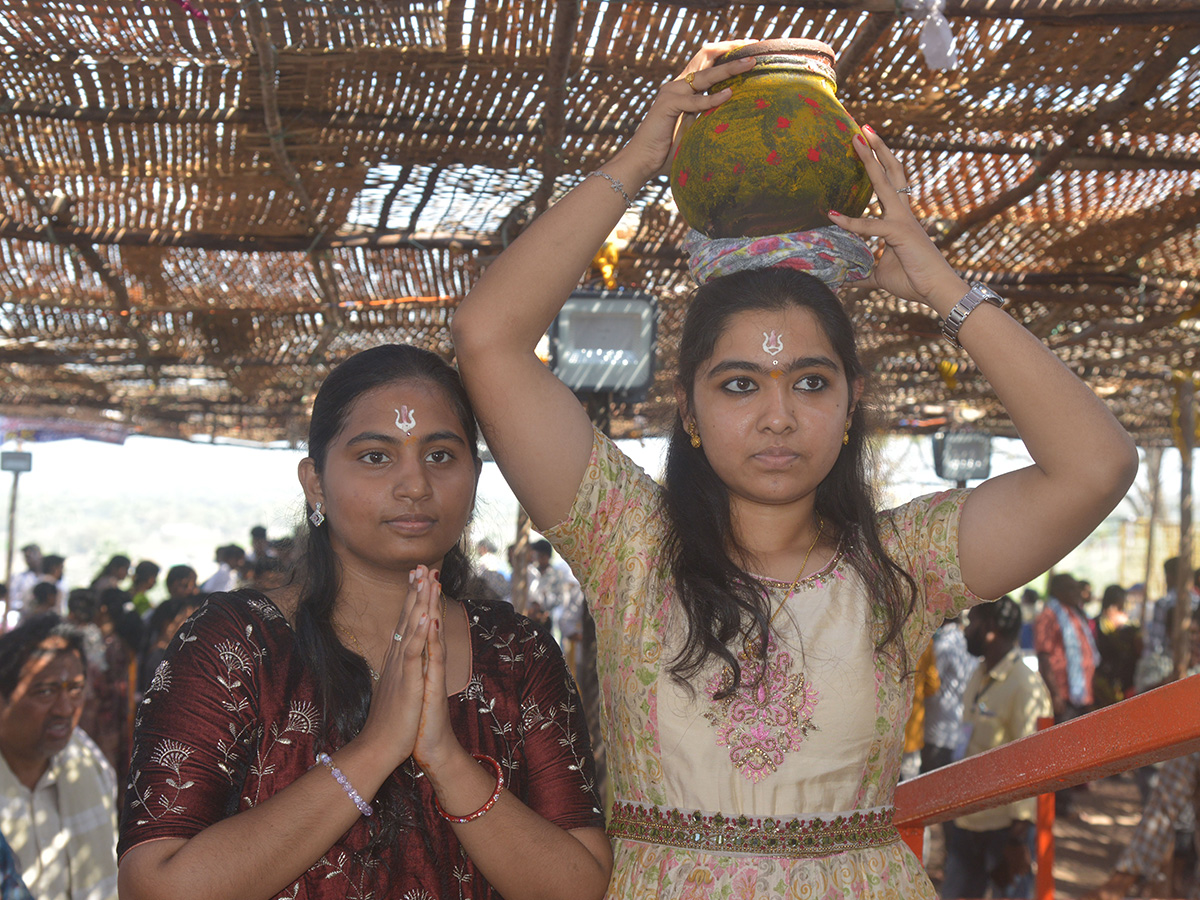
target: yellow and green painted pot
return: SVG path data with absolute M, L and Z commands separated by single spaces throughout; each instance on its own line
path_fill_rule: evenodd
M 786 39 L 753 43 L 724 55 L 720 62 L 748 56 L 757 57 L 754 68 L 712 86 L 712 92 L 731 87 L 732 97 L 693 121 L 684 134 L 672 161 L 671 186 L 677 207 L 689 225 L 710 237 L 757 236 L 807 230 L 828 225 L 827 212 L 832 209 L 849 216 L 860 216 L 871 196 L 872 185 L 851 144 L 861 130 L 837 99 L 833 50 L 826 44 L 812 40 Z

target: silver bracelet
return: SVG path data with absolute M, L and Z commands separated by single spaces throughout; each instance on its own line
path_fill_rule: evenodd
M 327 753 L 319 752 L 315 758 L 317 763 L 323 765 L 328 768 L 333 776 L 349 797 L 363 816 L 370 817 L 373 813 L 373 809 L 354 788 L 341 770 L 333 764 L 331 757 Z
M 589 173 L 585 178 L 596 176 L 604 179 L 608 181 L 614 192 L 620 195 L 624 202 L 626 209 L 632 208 L 633 201 L 627 193 L 623 185 L 619 180 L 602 170 L 596 170 Z

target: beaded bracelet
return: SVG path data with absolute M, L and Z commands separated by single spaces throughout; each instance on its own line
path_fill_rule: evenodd
M 316 762 L 328 768 L 338 783 L 353 802 L 363 816 L 370 817 L 373 813 L 373 809 L 354 788 L 344 774 L 333 762 L 327 753 L 321 752 L 316 755 Z
M 499 798 L 505 786 L 505 779 L 501 765 L 492 757 L 482 754 L 471 754 L 476 761 L 488 763 L 494 770 L 497 779 L 497 783 L 494 791 L 488 800 L 477 810 L 465 816 L 454 816 L 447 813 L 435 795 L 434 803 L 437 810 L 443 818 L 453 823 L 462 824 L 470 822 L 480 818 L 492 808 Z
M 602 170 L 596 170 L 589 173 L 585 178 L 594 176 L 602 178 L 608 181 L 613 191 L 621 196 L 627 209 L 631 208 L 634 203 L 626 191 L 623 184 L 613 176 Z

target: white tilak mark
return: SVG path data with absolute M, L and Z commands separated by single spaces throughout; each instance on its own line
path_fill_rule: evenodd
M 776 331 L 772 330 L 769 334 L 764 332 L 764 340 L 762 346 L 765 352 L 774 357 L 784 350 L 781 336 Z
M 401 409 L 394 410 L 396 414 L 396 419 L 395 424 L 397 428 L 406 434 L 406 436 L 410 436 L 416 425 L 415 416 L 415 410 L 411 410 L 406 406 L 402 406 Z

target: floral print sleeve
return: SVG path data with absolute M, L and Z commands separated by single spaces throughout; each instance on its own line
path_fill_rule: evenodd
M 945 618 L 954 617 L 966 609 L 983 601 L 963 584 L 958 558 L 958 528 L 962 505 L 970 494 L 968 490 L 957 489 L 920 497 L 892 510 L 882 512 L 879 517 L 880 538 L 892 558 L 912 575 L 918 588 L 917 610 L 905 630 L 906 645 L 915 658 L 923 652 L 932 634 Z
M 235 595 L 217 594 L 209 598 L 176 635 L 138 710 L 135 741 L 119 847 L 120 855 L 141 842 L 166 837 L 187 838 L 256 801 L 256 796 L 243 796 L 245 787 L 254 795 L 274 770 L 276 760 L 259 743 L 263 720 L 259 706 L 261 671 L 268 652 L 267 627 L 272 617 L 283 619 L 272 604 Z M 275 724 L 274 746 L 287 750 L 297 736 L 315 731 L 315 711 L 298 708 L 287 720 Z
M 637 596 L 627 589 L 655 568 L 657 547 L 661 544 L 662 526 L 659 487 L 608 438 L 596 431 L 591 457 L 567 519 L 545 531 L 545 535 L 568 562 L 583 588 L 589 607 L 600 628 L 610 621 L 619 600 Z

